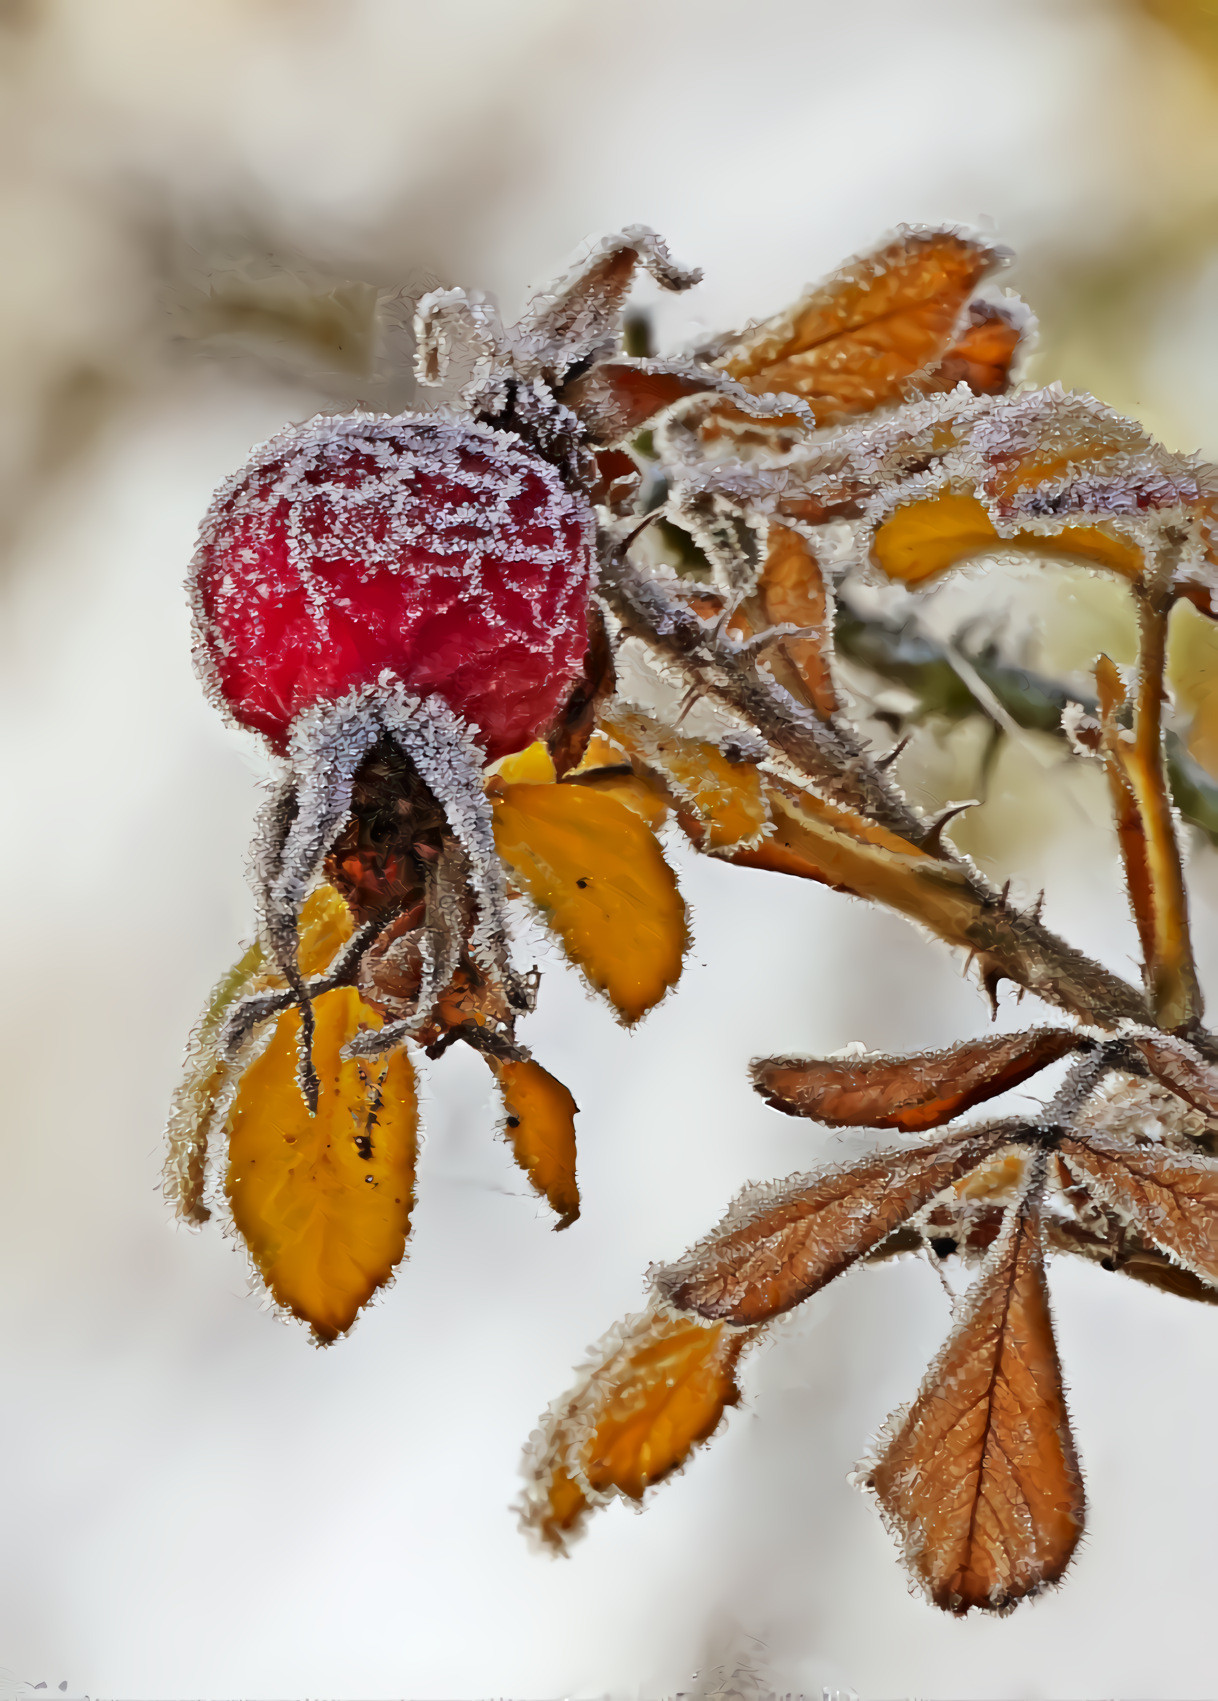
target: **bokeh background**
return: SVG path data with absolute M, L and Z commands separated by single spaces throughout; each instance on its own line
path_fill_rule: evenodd
M 159 1194 L 161 1128 L 189 1025 L 253 919 L 242 872 L 260 765 L 205 705 L 191 672 L 183 573 L 209 492 L 258 439 L 323 407 L 411 405 L 409 310 L 422 289 L 457 282 L 494 292 L 509 315 L 592 234 L 646 221 L 707 274 L 700 291 L 654 304 L 662 347 L 763 314 L 899 222 L 960 220 L 995 233 L 1020 255 L 1010 279 L 1040 314 L 1039 378 L 1058 377 L 1142 418 L 1173 447 L 1218 455 L 1218 31 L 1212 0 L 751 0 L 463 0 L 459 6 L 404 0 L 5 0 L 0 9 L 0 675 L 5 947 L 0 1030 L 0 1693 L 120 1696 L 741 1696 L 851 1689 L 867 1698 L 1213 1694 L 1218 1534 L 1218 1324 L 1215 1315 L 1086 1267 L 1054 1266 L 1053 1291 L 1092 1509 L 1090 1534 L 1065 1588 L 1002 1621 L 951 1622 L 910 1596 L 874 1510 L 845 1477 L 888 1411 L 911 1395 L 948 1322 L 949 1301 L 929 1266 L 911 1260 L 853 1275 L 797 1314 L 747 1365 L 745 1402 L 716 1443 L 639 1518 L 615 1506 L 565 1563 L 530 1552 L 509 1514 L 521 1444 L 590 1341 L 642 1299 L 642 1270 L 701 1233 L 745 1180 L 783 1174 L 860 1145 L 770 1113 L 748 1090 L 743 1064 L 759 1050 L 926 1046 L 984 1030 L 988 1012 L 956 960 L 900 922 L 810 886 L 679 856 L 696 939 L 684 984 L 634 1035 L 625 1035 L 551 956 L 529 1040 L 580 1099 L 583 1217 L 557 1237 L 495 1137 L 486 1073 L 473 1056 L 449 1055 L 431 1077 L 413 1246 L 398 1281 L 340 1346 L 320 1353 L 250 1296 L 243 1256 L 216 1231 L 175 1232 Z M 1032 737 L 1004 750 L 987 801 L 957 836 L 988 872 L 1048 892 L 1047 919 L 1127 973 L 1135 952 L 1099 783 Z M 1066 672 L 1129 640 L 1119 596 L 1085 579 L 990 570 L 942 593 L 934 617 L 950 624 L 982 606 L 1031 657 Z M 1177 709 L 1196 755 L 1218 765 L 1218 674 L 1207 638 L 1176 634 Z M 923 729 L 906 768 L 921 801 L 971 794 L 977 729 Z M 1218 851 L 1197 841 L 1190 853 L 1201 969 L 1218 997 Z

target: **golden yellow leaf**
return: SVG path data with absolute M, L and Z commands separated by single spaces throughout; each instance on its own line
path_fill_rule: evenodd
M 488 770 L 488 777 L 497 778 L 502 784 L 527 783 L 539 784 L 554 783 L 557 777 L 556 770 L 552 757 L 545 743 L 539 740 L 528 746 L 525 750 L 501 759 Z
M 293 1009 L 280 1016 L 268 1046 L 246 1069 L 228 1117 L 229 1164 L 226 1184 L 234 1221 L 271 1292 L 281 1305 L 312 1325 L 316 1338 L 326 1343 L 348 1329 L 363 1305 L 389 1278 L 404 1253 L 412 1209 L 417 1140 L 417 1104 L 412 1066 L 402 1049 L 380 1059 L 342 1060 L 341 1048 L 362 1029 L 380 1027 L 380 1018 L 345 986 L 315 999 L 316 1032 L 313 1053 L 321 1088 L 317 1115 L 309 1113 L 296 1080 L 300 1013 Z
M 516 785 L 505 785 L 492 792 L 495 836 L 499 855 L 537 905 L 594 987 L 604 992 L 627 1023 L 637 1021 L 679 978 L 687 939 L 685 906 L 654 834 L 639 817 L 617 800 L 581 785 Z
M 1143 568 L 1143 555 L 1135 545 L 1100 526 L 1064 525 L 1052 535 L 1021 531 L 1010 537 L 1000 535 L 982 502 L 972 495 L 946 493 L 904 504 L 878 527 L 872 545 L 872 559 L 888 577 L 911 585 L 920 583 L 975 555 L 997 550 L 1063 557 L 1110 570 L 1129 580 L 1139 578 Z
M 502 1088 L 507 1134 L 516 1160 L 535 1188 L 559 1216 L 558 1229 L 566 1228 L 578 1218 L 580 1202 L 576 1176 L 576 1142 L 574 1120 L 578 1107 L 568 1089 L 532 1060 L 512 1061 L 487 1058 Z
M 526 1458 L 526 1492 L 522 1521 L 552 1547 L 561 1548 L 576 1533 L 591 1507 L 618 1496 L 638 1502 L 649 1488 L 681 1466 L 695 1447 L 713 1434 L 727 1408 L 740 1399 L 734 1372 L 742 1349 L 757 1331 L 738 1331 L 653 1310 L 628 1319 L 602 1342 L 601 1354 L 572 1393 L 555 1406 Z

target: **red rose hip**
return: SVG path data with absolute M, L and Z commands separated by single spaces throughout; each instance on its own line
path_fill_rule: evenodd
M 491 760 L 529 744 L 561 708 L 584 657 L 593 566 L 593 519 L 586 499 L 566 488 L 558 471 L 514 435 L 446 414 L 321 417 L 273 437 L 217 493 L 205 519 L 191 573 L 199 660 L 210 687 L 237 721 L 264 734 L 281 753 L 297 714 L 377 683 L 387 671 L 419 697 L 438 696 L 475 731 Z

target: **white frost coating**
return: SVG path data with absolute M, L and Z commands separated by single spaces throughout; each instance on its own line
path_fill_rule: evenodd
M 496 307 L 480 294 L 458 288 L 431 291 L 420 297 L 414 317 L 414 333 L 416 342 L 415 373 L 419 384 L 434 386 L 443 383 L 453 359 L 463 356 L 477 366 L 492 362 L 503 339 L 503 327 Z
M 376 689 L 375 710 L 385 731 L 397 741 L 443 809 L 450 828 L 469 859 L 471 885 L 480 913 L 469 944 L 474 961 L 492 974 L 513 981 L 505 953 L 508 928 L 504 879 L 494 840 L 492 812 L 482 783 L 486 758 L 470 727 L 436 695 L 420 700 L 389 675 L 383 675 Z
M 701 282 L 701 270 L 682 268 L 674 262 L 664 241 L 650 228 L 636 224 L 594 243 L 567 273 L 533 297 L 519 323 L 506 333 L 504 351 L 508 365 L 522 377 L 545 376 L 616 351 L 621 310 L 633 280 L 634 268 L 615 264 L 623 254 L 633 254 L 662 288 L 680 292 Z
M 218 487 L 202 523 L 188 581 L 193 616 L 195 668 L 209 697 L 230 720 L 214 658 L 230 647 L 224 632 L 204 607 L 199 583 L 244 517 L 270 521 L 282 502 L 288 502 L 286 570 L 264 561 L 257 581 L 226 575 L 209 589 L 217 614 L 228 625 L 259 624 L 260 606 L 305 586 L 321 639 L 328 601 L 338 593 L 318 581 L 313 562 L 360 560 L 362 580 L 403 572 L 402 554 L 413 546 L 425 557 L 425 572 L 451 576 L 471 598 L 483 599 L 482 564 L 488 559 L 508 569 L 518 563 L 543 585 L 547 601 L 565 604 L 576 584 L 591 579 L 593 517 L 584 498 L 566 488 L 559 471 L 526 447 L 517 435 L 478 423 L 463 415 L 440 410 L 429 414 L 319 416 L 277 434 L 254 450 L 248 462 Z M 331 463 L 341 471 L 353 452 L 365 454 L 373 464 L 353 486 L 340 477 L 312 482 Z M 544 502 L 530 511 L 526 537 L 510 509 L 526 482 L 544 489 Z M 321 499 L 334 518 L 324 534 L 314 538 L 303 529 L 302 508 Z M 416 479 L 449 481 L 466 499 L 439 504 L 417 491 Z M 564 615 L 557 625 L 536 606 L 537 628 L 560 638 L 573 626 L 574 615 Z M 573 554 L 566 535 L 574 519 L 587 539 L 587 555 Z M 507 624 L 489 597 L 481 609 L 490 626 Z M 274 466 L 280 470 L 265 489 L 258 489 L 258 473 Z M 369 523 L 372 516 L 384 519 L 381 538 Z
M 383 734 L 389 734 L 408 757 L 441 806 L 468 863 L 469 883 L 479 910 L 469 945 L 475 963 L 506 984 L 512 1002 L 523 1009 L 528 1003 L 526 984 L 512 970 L 508 959 L 506 897 L 502 869 L 495 849 L 491 811 L 483 787 L 484 752 L 469 726 L 436 695 L 421 700 L 387 671 L 372 685 L 352 692 L 335 704 L 317 705 L 296 717 L 287 751 L 291 778 L 265 807 L 256 838 L 254 875 L 261 922 L 270 953 L 292 988 L 302 1012 L 300 1082 L 308 1103 L 316 1104 L 317 1085 L 311 1062 L 312 1008 L 298 962 L 298 920 L 301 908 L 350 812 L 355 775 L 362 761 Z M 434 946 L 419 1010 L 410 1027 L 424 1019 L 455 967 L 439 982 L 447 961 L 446 950 Z M 384 1050 L 389 1028 L 378 1032 L 372 1049 Z

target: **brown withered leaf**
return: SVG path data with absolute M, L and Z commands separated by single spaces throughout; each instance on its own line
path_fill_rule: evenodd
M 1102 1202 L 1146 1239 L 1210 1284 L 1218 1288 L 1218 1160 L 1155 1144 L 1131 1144 L 1112 1137 L 1092 1125 L 1085 1135 L 1066 1134 L 1061 1139 L 1058 1150 L 1072 1173 Z
M 911 1133 L 943 1124 L 966 1109 L 1014 1087 L 1079 1046 L 1079 1035 L 1071 1030 L 1045 1027 L 1018 1034 L 999 1034 L 966 1041 L 941 1051 L 899 1056 L 865 1056 L 841 1058 L 774 1058 L 755 1061 L 751 1072 L 755 1088 L 772 1106 L 789 1114 L 806 1116 L 831 1126 L 892 1127 Z
M 715 1230 L 677 1261 L 651 1271 L 656 1292 L 675 1309 L 746 1327 L 763 1323 L 801 1303 L 865 1255 L 940 1192 L 1011 1140 L 1010 1125 L 1003 1124 L 922 1146 L 877 1152 L 853 1164 L 801 1175 L 744 1191 Z
M 1194 1047 L 1180 1038 L 1164 1034 L 1131 1035 L 1130 1041 L 1156 1079 L 1206 1116 L 1218 1118 L 1218 1068 L 1208 1063 Z
M 910 1570 L 937 1606 L 960 1615 L 975 1607 L 1000 1612 L 1063 1575 L 1083 1529 L 1083 1489 L 1070 1433 L 1044 1275 L 1036 1176 L 1021 1205 L 1013 1207 L 950 1336 L 909 1411 L 890 1419 L 882 1455 L 866 1469 L 865 1485 L 874 1491 Z
M 920 376 L 932 372 L 955 342 L 962 311 L 979 283 L 1007 258 L 1004 252 L 952 230 L 904 230 L 883 248 L 852 261 L 787 310 L 742 334 L 720 354 L 719 364 L 747 388 L 758 393 L 782 391 L 801 396 L 812 408 L 818 428 L 905 398 Z M 719 404 L 706 430 L 712 435 L 718 423 L 740 418 L 728 404 Z M 757 422 L 749 422 L 749 433 L 758 432 Z
M 519 1507 L 523 1527 L 553 1549 L 563 1550 L 579 1532 L 590 1510 L 618 1496 L 638 1504 L 647 1489 L 681 1467 L 695 1447 L 711 1437 L 726 1410 L 740 1399 L 734 1373 L 742 1350 L 754 1334 L 653 1309 L 626 1319 L 600 1342 L 575 1389 L 556 1403 L 532 1438 L 524 1458 L 525 1493 Z

